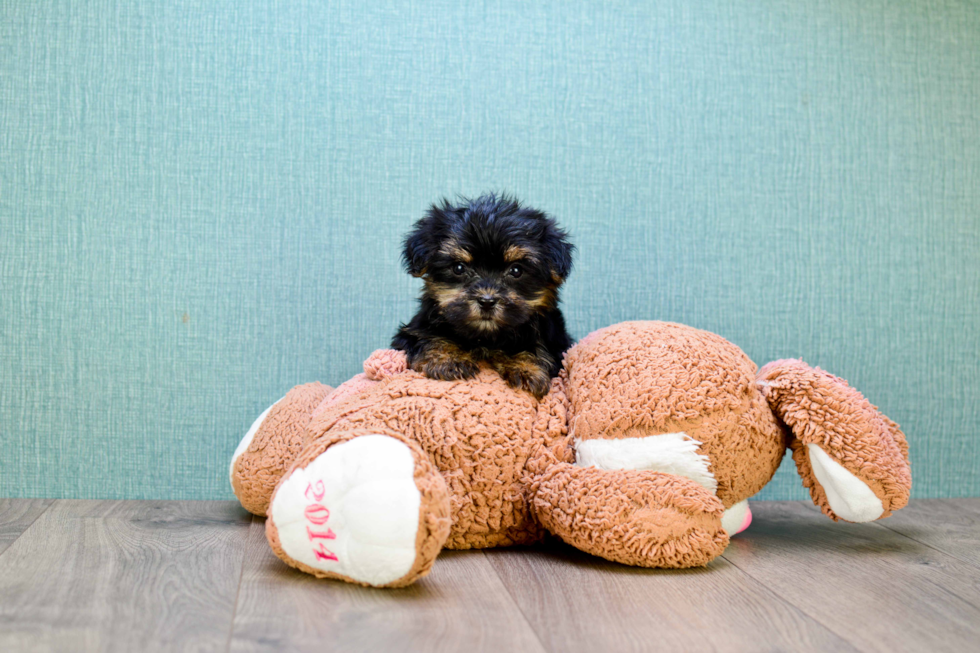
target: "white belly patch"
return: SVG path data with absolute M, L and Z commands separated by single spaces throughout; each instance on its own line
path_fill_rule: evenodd
M 636 438 L 576 440 L 576 465 L 584 467 L 592 466 L 605 470 L 628 469 L 657 471 L 685 477 L 692 480 L 713 493 L 718 489 L 716 479 L 709 469 L 710 462 L 708 458 L 697 451 L 701 443 L 682 432 L 677 432 Z

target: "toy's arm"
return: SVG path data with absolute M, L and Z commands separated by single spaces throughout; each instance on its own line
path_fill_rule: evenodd
M 789 444 L 804 486 L 809 488 L 813 502 L 834 520 L 864 522 L 886 517 L 907 504 L 911 487 L 908 446 L 901 430 L 847 382 L 818 368 L 812 368 L 800 360 L 780 360 L 767 364 L 759 372 L 757 381 L 775 414 L 788 426 L 792 434 Z
M 604 470 L 561 462 L 553 464 L 535 483 L 532 505 L 538 519 L 549 531 L 576 548 L 607 559 L 635 566 L 681 568 L 704 565 L 723 552 L 730 539 L 720 523 L 725 509 L 718 498 L 695 482 L 676 475 L 646 470 Z

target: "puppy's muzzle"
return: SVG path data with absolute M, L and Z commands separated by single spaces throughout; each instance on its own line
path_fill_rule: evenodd
M 497 304 L 499 300 L 498 296 L 489 293 L 485 293 L 477 296 L 476 301 L 482 310 L 487 311 L 491 311 Z

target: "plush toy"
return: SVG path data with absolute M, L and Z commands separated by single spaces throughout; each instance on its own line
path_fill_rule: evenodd
M 272 549 L 286 563 L 316 576 L 381 587 L 405 586 L 429 572 L 439 550 L 493 547 L 538 542 L 547 532 L 586 552 L 628 565 L 677 568 L 704 565 L 723 552 L 731 537 L 751 521 L 747 500 L 772 478 L 788 445 L 811 498 L 830 518 L 862 522 L 885 517 L 907 504 L 911 483 L 906 441 L 900 429 L 846 382 L 798 360 L 780 360 L 758 369 L 739 348 L 714 334 L 677 324 L 658 322 L 627 322 L 595 331 L 566 352 L 563 371 L 542 401 L 510 387 L 489 368 L 467 381 L 434 381 L 406 368 L 403 353 L 380 349 L 365 362 L 365 371 L 333 390 L 316 382 L 296 387 L 259 417 L 236 450 L 231 466 L 232 487 L 245 509 L 267 517 L 266 530 Z

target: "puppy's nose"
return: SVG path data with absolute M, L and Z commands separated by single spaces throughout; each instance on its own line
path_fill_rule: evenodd
M 493 295 L 485 294 L 481 295 L 477 298 L 477 302 L 483 310 L 487 310 L 492 309 L 498 302 L 498 298 Z

